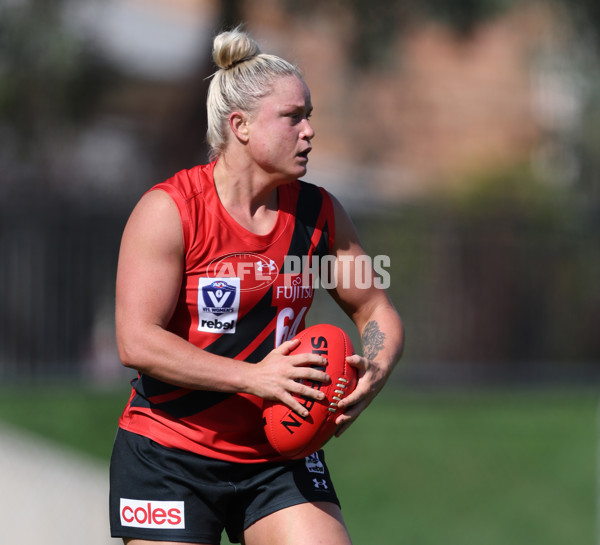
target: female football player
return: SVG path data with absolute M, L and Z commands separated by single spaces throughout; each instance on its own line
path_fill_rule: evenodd
M 285 264 L 290 255 L 308 266 L 328 256 L 344 261 L 344 280 L 339 269 L 331 294 L 359 329 L 363 352 L 346 360 L 358 369 L 359 381 L 355 391 L 340 402 L 338 436 L 356 419 L 383 387 L 403 347 L 403 324 L 385 292 L 375 285 L 353 284 L 354 259 L 365 255 L 351 221 L 339 202 L 323 189 L 299 180 L 305 175 L 315 133 L 309 120 L 312 108 L 310 92 L 298 68 L 279 57 L 261 53 L 255 41 L 238 28 L 215 37 L 212 56 L 218 68 L 211 81 L 207 99 L 208 135 L 212 162 L 179 172 L 146 193 L 135 207 L 123 232 L 117 275 L 116 304 L 117 343 L 122 364 L 137 371 L 130 398 L 121 417 L 111 461 L 111 532 L 131 545 L 160 542 L 217 545 L 224 529 L 232 541 L 252 545 L 348 545 L 350 541 L 322 450 L 303 460 L 286 460 L 269 445 L 263 430 L 261 409 L 263 400 L 278 400 L 305 417 L 306 409 L 293 395 L 319 400 L 323 393 L 300 383 L 299 379 L 327 382 L 326 361 L 318 354 L 290 354 L 298 344 L 293 338 L 303 328 L 314 290 L 300 271 Z

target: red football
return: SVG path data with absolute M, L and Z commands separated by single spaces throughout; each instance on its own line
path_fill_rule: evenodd
M 328 324 L 319 324 L 307 328 L 293 338 L 300 339 L 300 345 L 291 353 L 313 353 L 323 356 L 328 362 L 325 369 L 332 381 L 326 383 L 303 380 L 302 383 L 325 392 L 324 401 L 317 401 L 301 396 L 295 396 L 309 411 L 309 415 L 303 418 L 282 403 L 273 401 L 265 401 L 263 413 L 264 429 L 270 444 L 281 454 L 289 458 L 303 458 L 320 449 L 335 432 L 337 427 L 335 421 L 340 414 L 336 404 L 355 389 L 357 381 L 357 370 L 346 362 L 345 358 L 355 353 L 350 338 L 341 328 Z

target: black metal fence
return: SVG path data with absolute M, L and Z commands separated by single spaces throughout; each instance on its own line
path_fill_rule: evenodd
M 123 213 L 113 209 L 78 205 L 49 198 L 43 202 L 12 203 L 3 205 L 0 212 L 0 379 L 5 380 L 31 380 L 40 378 L 78 379 L 88 366 L 101 361 L 106 350 L 113 351 L 112 324 L 114 281 L 119 241 L 124 223 Z
M 403 368 L 430 375 L 431 380 L 444 376 L 460 377 L 465 367 L 483 369 L 491 376 L 521 375 L 531 369 L 561 369 L 562 375 L 577 374 L 583 365 L 594 374 L 600 365 L 600 288 L 600 236 L 596 230 L 534 229 L 523 225 L 457 224 L 436 220 L 416 223 L 402 213 L 387 217 L 362 215 L 355 219 L 369 254 L 390 256 L 391 295 L 405 322 L 408 336 Z M 129 209 L 100 203 L 96 206 L 47 201 L 0 205 L 0 380 L 5 382 L 91 378 L 106 382 L 123 375 L 117 359 L 114 338 L 114 284 L 119 242 Z M 313 321 L 338 321 L 327 298 L 320 295 L 313 311 Z

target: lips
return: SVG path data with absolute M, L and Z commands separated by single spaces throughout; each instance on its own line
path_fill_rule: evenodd
M 305 159 L 308 160 L 308 154 L 311 152 L 312 148 L 307 148 L 307 149 L 303 151 L 298 153 L 297 156 Z

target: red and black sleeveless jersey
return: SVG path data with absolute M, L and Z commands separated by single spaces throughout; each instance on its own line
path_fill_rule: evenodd
M 206 351 L 253 363 L 261 360 L 275 347 L 305 328 L 305 316 L 312 302 L 314 287 L 306 277 L 318 272 L 323 257 L 329 255 L 334 238 L 334 214 L 331 199 L 326 191 L 309 183 L 298 181 L 278 187 L 278 214 L 274 228 L 266 235 L 252 234 L 233 220 L 221 204 L 214 186 L 213 173 L 214 163 L 179 172 L 168 180 L 151 188 L 166 191 L 176 203 L 181 217 L 185 254 L 185 268 L 180 295 L 168 329 Z M 262 425 L 262 400 L 256 396 L 180 388 L 140 373 L 132 383 L 132 395 L 119 421 L 122 428 L 148 437 L 163 445 L 190 451 L 213 458 L 248 463 L 277 460 L 281 458 L 267 442 Z

